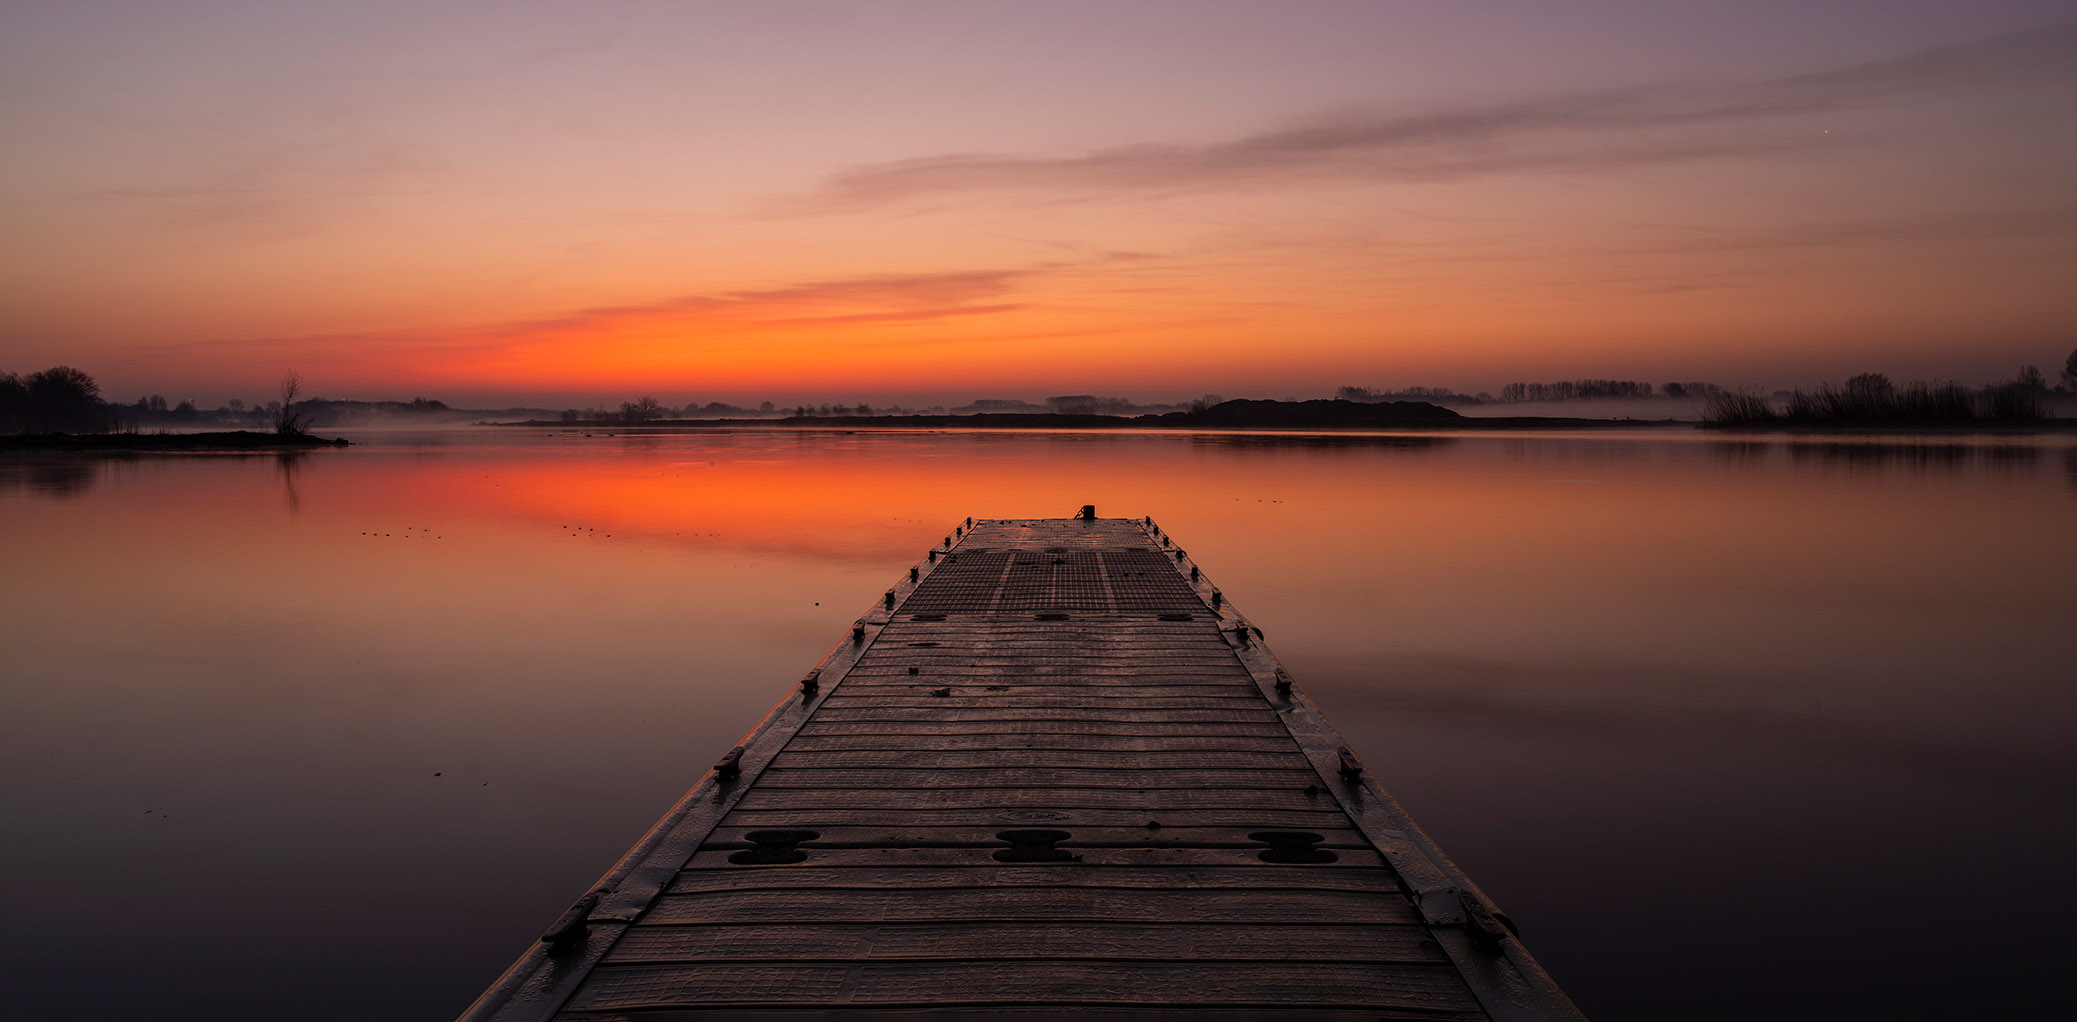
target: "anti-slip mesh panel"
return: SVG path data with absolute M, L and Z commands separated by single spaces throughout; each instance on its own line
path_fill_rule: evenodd
M 1162 553 L 1140 549 L 1048 551 L 966 550 L 951 552 L 903 603 L 901 614 L 1022 615 L 1059 612 L 1074 615 L 1203 613 L 1204 605 Z

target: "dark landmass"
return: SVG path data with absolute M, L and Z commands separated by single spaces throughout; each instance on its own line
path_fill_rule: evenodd
M 1323 399 L 1306 401 L 1232 400 L 1202 409 L 1135 416 L 1065 413 L 1018 413 L 792 416 L 774 419 L 661 419 L 639 422 L 620 420 L 563 421 L 531 420 L 499 425 L 622 430 L 632 428 L 882 428 L 1081 429 L 1156 428 L 1161 429 L 1570 429 L 1676 425 L 1678 420 L 1622 420 L 1539 417 L 1468 417 L 1425 401 L 1359 402 Z
M 230 431 L 225 432 L 167 433 L 117 433 L 83 434 L 52 433 L 19 435 L 0 435 L 0 450 L 97 451 L 275 451 L 348 446 L 345 438 L 324 438 L 306 434 L 282 434 L 271 432 Z

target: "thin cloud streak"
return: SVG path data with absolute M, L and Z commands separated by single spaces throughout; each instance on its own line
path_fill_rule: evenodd
M 1383 115 L 1325 120 L 1208 145 L 1134 144 L 1063 158 L 976 154 L 947 154 L 862 166 L 835 174 L 819 190 L 784 207 L 790 213 L 850 212 L 915 198 L 988 191 L 1044 191 L 1059 194 L 1139 193 L 1226 187 L 1318 176 L 1390 180 L 1456 180 L 1525 170 L 1614 168 L 1763 153 L 1806 144 L 1807 139 L 1740 132 L 1743 127 L 1951 90 L 2077 83 L 2077 21 L 1739 87 L 1638 87 L 1414 115 Z
M 292 350 L 311 357 L 333 356 L 349 361 L 363 361 L 371 352 L 407 350 L 414 354 L 496 354 L 512 350 L 514 344 L 548 344 L 606 335 L 621 327 L 663 323 L 690 331 L 710 327 L 718 332 L 817 325 L 913 323 L 1014 312 L 1027 307 L 1020 303 L 994 301 L 1040 270 L 988 270 L 895 274 L 800 282 L 773 287 L 678 297 L 649 303 L 581 308 L 553 315 L 481 326 L 429 331 L 334 334 L 221 340 L 166 347 L 156 354 L 167 357 L 206 348 L 259 346 Z

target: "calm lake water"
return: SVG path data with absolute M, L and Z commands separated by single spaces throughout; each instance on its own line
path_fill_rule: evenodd
M 1160 521 L 1258 624 L 1292 673 L 1427 830 L 1521 925 L 1527 945 L 1594 1018 L 1947 1017 L 2070 1013 L 2077 832 L 2077 438 L 1731 438 L 1688 431 L 1377 436 L 758 432 L 612 437 L 466 429 L 444 433 L 352 433 L 359 446 L 298 456 L 0 457 L 0 527 L 8 538 L 0 611 L 0 798 L 9 836 L 0 846 L 0 1015 L 16 1019 L 444 1019 L 459 1012 L 811 666 L 885 586 L 963 517 L 1065 517 L 1081 505 Z

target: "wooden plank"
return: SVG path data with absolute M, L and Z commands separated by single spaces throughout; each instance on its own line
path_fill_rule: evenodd
M 1262 737 L 1238 736 L 1172 736 L 1074 734 L 847 734 L 797 735 L 787 747 L 787 752 L 851 750 L 889 750 L 949 751 L 964 749 L 1037 750 L 1109 750 L 1275 752 L 1296 750 L 1296 746 L 1285 734 Z
M 1169 750 L 1092 750 L 966 749 L 878 751 L 822 751 L 788 748 L 774 762 L 774 767 L 822 769 L 882 768 L 923 769 L 1069 767 L 1121 767 L 1144 769 L 1210 770 L 1224 768 L 1281 769 L 1310 769 L 1303 756 L 1295 749 L 1272 752 Z
M 1141 963 L 1129 970 L 1075 960 L 1028 962 L 981 960 L 962 963 L 890 963 L 798 965 L 780 963 L 628 965 L 601 966 L 570 1006 L 578 1011 L 627 1011 L 690 1002 L 717 1007 L 780 1005 L 920 1005 L 943 1006 L 1120 1004 L 1316 1007 L 1373 1006 L 1384 1009 L 1418 1009 L 1427 1017 L 1479 1018 L 1478 1012 L 1466 1012 L 1464 982 L 1448 966 L 1405 963 L 1387 971 L 1365 963 L 1266 962 L 1250 965 L 1238 963 Z
M 1395 873 L 1384 867 L 1363 868 L 1337 864 L 1332 869 L 1264 870 L 1257 865 L 1189 867 L 1108 866 L 1101 868 L 1064 868 L 1046 865 L 1011 865 L 988 863 L 954 867 L 918 867 L 901 871 L 801 864 L 787 867 L 783 872 L 730 865 L 689 868 L 679 873 L 668 891 L 679 894 L 742 889 L 843 890 L 1038 887 L 1086 886 L 1128 890 L 1149 888 L 1348 891 L 1401 895 Z M 1307 922 L 1365 922 L 1337 916 Z
M 1021 706 L 1070 709 L 1153 708 L 1227 709 L 1243 714 L 1264 706 L 1260 693 L 1240 690 L 1239 686 L 1201 687 L 1194 692 L 1177 689 L 1121 688 L 1109 691 L 1093 686 L 1077 692 L 1071 687 L 1052 685 L 1018 686 L 966 683 L 951 679 L 910 676 L 903 681 L 859 686 L 847 685 L 842 693 L 832 693 L 824 704 L 831 707 L 901 707 L 939 709 L 936 699 L 956 699 L 965 708 L 1005 708 Z
M 896 810 L 950 808 L 1025 808 L 1063 811 L 1081 809 L 1134 809 L 1152 814 L 1154 818 L 1202 808 L 1232 809 L 1336 809 L 1333 798 L 1323 790 L 1310 795 L 1299 789 L 1226 789 L 1222 790 L 1083 788 L 971 788 L 948 790 L 865 788 L 841 789 L 776 789 L 759 785 L 746 792 L 736 806 L 744 811 L 820 808 Z
M 1013 923 L 836 924 L 637 926 L 616 947 L 615 963 L 703 963 L 811 958 L 859 961 L 873 959 L 1004 960 L 1069 958 L 1123 961 L 1224 961 L 1245 962 L 1305 960 L 1446 964 L 1447 960 L 1422 925 L 1261 925 L 1241 927 L 1206 927 L 1168 923 L 1065 923 L 1021 921 Z
M 916 824 L 905 818 L 898 824 L 884 825 L 830 824 L 814 829 L 819 836 L 796 846 L 805 851 L 854 844 L 889 846 L 948 844 L 979 848 L 1004 848 L 1006 843 L 995 835 L 1007 827 L 1029 826 L 994 823 L 935 825 Z M 1149 829 L 1143 821 L 1119 826 L 1076 823 L 1070 830 L 1065 823 L 1058 825 L 1072 834 L 1058 843 L 1065 847 L 1110 844 L 1220 845 L 1259 851 L 1269 847 L 1247 835 L 1265 829 L 1257 824 L 1223 827 L 1199 825 L 1193 814 L 1178 824 Z M 711 831 L 702 849 L 747 846 L 749 832 L 765 828 L 736 822 L 733 812 Z M 1369 848 L 1361 833 L 1343 820 L 1336 825 L 1311 829 L 1330 847 Z
M 1073 859 L 1053 866 L 1124 866 L 1179 867 L 1238 866 L 1270 869 L 1258 858 L 1263 846 L 1226 848 L 1185 846 L 1094 847 L 1069 843 L 1061 846 Z M 995 864 L 994 852 L 1008 848 L 1005 843 L 948 848 L 914 847 L 830 848 L 811 844 L 799 847 L 808 865 L 901 869 Z M 1335 862 L 1291 868 L 1323 869 L 1338 866 L 1383 867 L 1384 859 L 1367 845 L 1357 849 L 1334 848 Z M 687 864 L 689 868 L 720 868 L 731 864 L 737 849 L 709 847 L 695 853 Z M 782 868 L 774 865 L 750 868 L 771 871 Z
M 971 722 L 1046 721 L 1101 723 L 1141 723 L 1171 725 L 1202 722 L 1221 723 L 1275 723 L 1274 712 L 1267 707 L 1246 710 L 1142 709 L 1096 705 L 1081 709 L 1071 707 L 991 708 L 965 708 L 952 704 L 928 713 L 906 708 L 849 707 L 840 705 L 829 705 L 817 710 L 814 722 L 836 724 L 858 722 L 903 720 L 953 724 Z
M 1128 767 L 1078 767 L 868 768 L 834 769 L 790 768 L 777 763 L 760 776 L 759 789 L 830 788 L 938 789 L 957 787 L 1108 787 L 1140 790 L 1163 789 L 1273 789 L 1296 790 L 1320 780 L 1310 769 L 1153 769 Z
M 1043 810 L 986 807 L 962 809 L 911 809 L 901 813 L 900 820 L 916 826 L 1058 827 L 1071 830 L 1078 826 L 1144 827 L 1151 814 L 1141 810 L 1111 809 Z M 1186 816 L 1172 818 L 1198 826 L 1311 831 L 1347 825 L 1347 816 L 1337 807 L 1321 810 L 1266 809 L 1219 809 L 1193 807 Z M 890 818 L 888 811 L 876 809 L 834 809 L 827 807 L 797 810 L 738 810 L 726 816 L 727 823 L 752 829 L 815 829 L 819 827 L 883 824 Z
M 1181 890 L 1026 884 L 1006 887 L 845 889 L 840 898 L 828 890 L 803 890 L 788 886 L 666 895 L 654 901 L 642 924 L 922 921 L 955 922 L 1053 921 L 1284 924 L 1305 924 L 1324 918 L 1357 919 L 1377 923 L 1418 923 L 1422 919 L 1401 893 L 1334 890 Z M 777 879 L 782 870 L 766 870 Z M 1066 873 L 1075 867 L 1056 867 Z
M 904 721 L 824 721 L 817 715 L 799 729 L 800 736 L 839 735 L 884 735 L 975 734 L 1011 737 L 1021 735 L 1102 735 L 1156 737 L 1179 736 L 1251 736 L 1289 740 L 1289 732 L 1278 720 L 1205 721 L 1126 721 L 1073 719 L 953 721 L 910 720 Z

